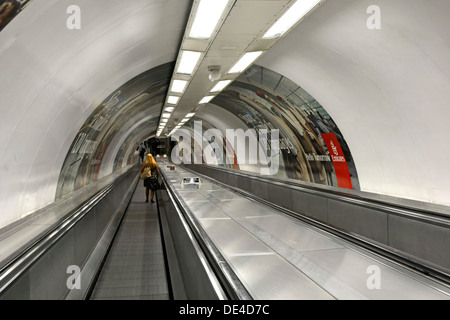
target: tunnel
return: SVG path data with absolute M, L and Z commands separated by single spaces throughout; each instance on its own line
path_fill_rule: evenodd
M 86 299 L 95 297 L 95 282 L 102 278 L 122 226 L 129 225 L 130 210 L 140 211 L 131 219 L 153 219 L 157 225 L 144 225 L 140 242 L 155 234 L 164 241 L 156 250 L 161 253 L 166 290 L 152 296 L 156 299 L 318 300 L 327 299 L 450 299 L 450 253 L 450 173 L 445 164 L 450 155 L 444 144 L 449 132 L 450 67 L 449 0 L 125 0 L 0 0 L 0 149 L 0 204 L 0 299 Z M 147 153 L 154 155 L 160 173 L 154 203 L 147 203 L 141 175 Z M 368 285 L 372 265 L 390 266 L 382 283 L 401 283 L 398 295 Z M 346 265 L 357 250 L 372 258 L 387 259 L 355 271 Z M 407 270 L 398 272 L 427 287 L 400 281 L 391 270 L 400 263 Z M 83 275 L 75 280 L 84 290 L 68 286 L 71 265 Z M 286 280 L 275 272 L 280 262 L 274 257 L 286 257 Z M 320 243 L 318 250 L 330 250 L 328 255 L 316 256 L 311 242 Z M 243 231 L 263 244 L 247 245 Z M 264 276 L 275 291 L 269 293 L 258 275 Z M 201 265 L 202 272 L 188 269 L 194 263 Z M 48 277 L 55 277 L 55 284 L 43 285 Z M 293 271 L 309 279 L 299 281 Z M 293 225 L 307 224 L 296 232 Z M 230 226 L 239 223 L 239 232 Z

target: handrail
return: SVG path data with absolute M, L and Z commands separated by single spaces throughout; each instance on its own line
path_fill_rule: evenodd
M 80 205 L 59 222 L 38 237 L 23 250 L 4 265 L 0 270 L 0 295 L 16 280 L 22 275 L 66 234 L 75 225 L 94 207 L 122 181 L 132 168 L 122 174 L 110 184 L 98 192 Z
M 216 276 L 217 276 L 229 299 L 238 300 L 253 300 L 251 296 L 225 259 L 199 223 L 194 217 L 192 213 L 186 204 L 180 200 L 178 195 L 173 191 L 165 176 L 164 172 L 160 169 L 162 179 L 166 187 L 168 194 L 178 213 L 183 216 L 199 245 L 201 250 L 200 254 L 204 254 Z
M 280 178 L 256 175 L 249 172 L 236 171 L 219 167 L 212 166 L 201 164 L 195 166 L 203 166 L 209 169 L 223 172 L 227 174 L 232 174 L 238 176 L 248 177 L 252 179 L 273 184 L 284 187 L 289 186 L 289 188 L 305 191 L 317 195 L 328 197 L 328 198 L 359 205 L 368 208 L 380 210 L 400 216 L 404 216 L 446 227 L 450 227 L 450 208 L 448 214 L 432 211 L 429 209 L 414 207 L 400 203 L 396 204 L 391 202 L 359 195 L 351 194 L 352 190 L 348 192 L 340 190 L 331 190 L 318 186 L 307 185 L 297 181 L 280 179 Z M 189 166 L 184 165 L 184 168 L 189 169 Z
M 343 238 L 369 250 L 375 254 L 391 259 L 392 261 L 431 277 L 436 281 L 440 282 L 446 286 L 450 286 L 450 275 L 443 271 L 436 268 L 425 261 L 418 261 L 418 258 L 406 253 L 394 250 L 393 248 L 376 242 L 353 233 L 342 230 L 320 221 L 300 214 L 294 211 L 270 202 L 242 189 L 235 187 L 209 177 L 204 174 L 200 174 L 208 179 L 212 180 L 216 183 L 244 196 L 258 201 L 294 218 L 305 222 L 317 227 L 324 231 Z M 450 226 L 449 222 L 450 218 L 444 222 L 446 227 Z M 189 171 L 199 173 L 185 166 L 183 167 Z M 364 205 L 363 200 L 360 199 L 358 205 Z M 219 170 L 230 172 L 230 170 L 220 168 Z M 246 175 L 256 179 L 259 177 L 253 177 L 253 175 Z M 245 177 L 246 174 L 239 173 Z M 283 185 L 279 181 L 278 185 Z M 412 218 L 416 216 L 411 214 Z M 286 187 L 286 183 L 282 186 Z M 426 217 L 421 218 L 426 220 Z M 429 220 L 434 222 L 436 220 Z M 390 213 L 393 211 L 387 211 Z M 233 174 L 238 174 L 233 172 Z

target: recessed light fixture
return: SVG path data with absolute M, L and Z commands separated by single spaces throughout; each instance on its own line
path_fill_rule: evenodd
M 186 87 L 188 83 L 188 81 L 182 80 L 173 80 L 172 84 L 171 91 L 177 93 L 182 93 Z
M 302 18 L 318 4 L 322 0 L 297 0 L 297 2 L 286 11 L 283 15 L 266 33 L 263 37 L 263 39 L 273 38 L 280 37 Z
M 173 107 L 166 107 L 164 110 L 164 111 L 169 112 L 173 112 L 175 108 Z
M 162 118 L 170 118 L 171 114 L 169 113 L 163 113 L 162 116 Z
M 210 92 L 217 92 L 221 91 L 227 86 L 231 83 L 231 80 L 222 80 L 224 81 L 219 81 Z
M 173 96 L 168 96 L 167 103 L 176 105 L 178 102 L 180 98 L 181 97 Z
M 181 55 L 181 57 L 179 65 L 177 71 L 177 73 L 184 74 L 192 74 L 200 58 L 201 54 L 201 52 L 191 51 L 183 51 Z
M 201 104 L 205 104 L 211 101 L 214 97 L 215 96 L 206 96 L 198 103 Z
M 194 116 L 196 114 L 194 113 L 188 113 L 186 116 L 186 118 L 190 118 Z
M 209 39 L 216 27 L 229 1 L 230 0 L 200 0 L 194 19 L 189 35 L 190 38 L 203 39 Z
M 263 52 L 261 51 L 258 51 L 254 52 L 249 52 L 244 55 L 230 70 L 229 73 L 238 73 L 242 72 L 248 68 Z

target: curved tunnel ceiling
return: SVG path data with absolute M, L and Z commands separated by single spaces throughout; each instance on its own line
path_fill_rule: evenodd
M 101 167 L 93 171 L 87 167 L 99 165 L 95 161 L 79 172 L 86 180 L 81 185 L 97 175 L 102 176 L 118 168 L 117 163 L 124 161 L 137 144 L 155 132 L 159 104 L 161 109 L 193 0 L 159 0 L 114 1 L 110 0 L 78 1 L 82 11 L 82 30 L 69 30 L 66 26 L 68 1 L 52 0 L 34 0 L 0 32 L 0 89 L 1 95 L 0 158 L 0 198 L 5 214 L 0 215 L 0 228 L 52 202 L 76 187 L 75 180 L 64 174 L 64 166 L 84 127 L 122 86 L 144 74 L 161 68 L 159 91 L 154 100 L 132 107 L 135 111 L 127 116 L 116 114 L 118 121 L 97 145 L 86 145 L 105 157 Z M 449 136 L 447 104 L 450 98 L 450 45 L 449 24 L 446 14 L 450 8 L 447 0 L 434 0 L 432 5 L 427 0 L 380 0 L 376 3 L 381 9 L 381 30 L 370 30 L 366 24 L 368 19 L 367 8 L 373 3 L 365 0 L 329 0 L 268 51 L 256 64 L 289 79 L 313 96 L 326 110 L 339 127 L 351 152 L 360 189 L 364 191 L 441 204 L 449 206 L 450 176 L 442 160 L 450 157 L 450 151 L 442 147 L 440 139 Z M 215 113 L 224 95 L 203 108 L 198 117 L 217 127 L 224 126 Z M 144 90 L 137 90 L 127 96 L 127 102 L 137 98 Z M 62 186 L 67 178 L 70 186 L 66 191 Z M 112 148 L 102 149 L 108 143 Z M 118 123 L 125 125 L 119 129 Z
M 134 150 L 139 141 L 133 141 L 137 137 L 146 136 L 156 131 L 160 111 L 163 105 L 170 79 L 168 75 L 173 71 L 173 63 L 166 63 L 145 72 L 134 78 L 115 90 L 110 96 L 95 109 L 83 125 L 75 138 L 63 164 L 58 183 L 56 194 L 57 199 L 92 182 L 97 181 L 101 170 L 100 177 L 113 172 L 114 168 L 121 168 L 122 164 L 117 163 L 117 155 L 126 153 L 130 148 Z M 124 140 L 128 146 L 124 151 L 123 149 Z M 130 133 L 129 130 L 137 125 L 141 124 Z M 142 119 L 148 118 L 147 122 L 142 123 Z M 107 159 L 103 161 L 106 153 Z M 153 117 L 149 116 L 153 113 Z
M 0 174 L 3 182 L 0 186 L 0 199 L 5 213 L 0 216 L 0 226 L 6 225 L 54 201 L 63 164 L 78 133 L 87 120 L 100 104 L 125 83 L 146 71 L 175 61 L 192 2 L 179 0 L 149 1 L 145 0 L 129 1 L 98 0 L 76 2 L 81 8 L 81 30 L 71 30 L 66 27 L 67 9 L 74 2 L 55 0 L 34 0 L 0 32 L 0 82 L 2 114 L 0 130 Z M 170 80 L 171 70 L 165 77 L 166 81 Z

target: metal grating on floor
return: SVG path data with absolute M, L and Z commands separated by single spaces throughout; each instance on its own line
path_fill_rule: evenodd
M 161 239 L 156 201 L 145 203 L 145 190 L 140 181 L 126 212 L 110 251 L 91 296 L 91 300 L 127 300 L 131 299 L 142 300 L 168 300 L 170 297 L 166 274 L 166 268 L 164 258 L 163 245 Z

